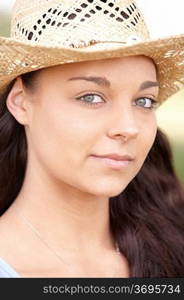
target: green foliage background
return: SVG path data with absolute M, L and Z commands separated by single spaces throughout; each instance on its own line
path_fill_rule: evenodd
M 174 159 L 174 163 L 176 171 L 178 175 L 184 183 L 184 143 L 171 143 L 173 152 Z
M 0 35 L 5 36 L 9 36 L 10 26 L 10 18 L 9 14 L 8 14 L 4 12 L 0 12 Z

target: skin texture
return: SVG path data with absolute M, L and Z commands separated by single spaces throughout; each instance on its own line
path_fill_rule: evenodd
M 109 228 L 108 202 L 109 198 L 120 194 L 139 171 L 155 139 L 157 127 L 154 109 L 143 107 L 152 105 L 151 100 L 142 98 L 151 98 L 156 100 L 158 95 L 158 87 L 140 88 L 145 81 L 157 82 L 155 67 L 151 59 L 140 56 L 87 62 L 57 66 L 42 70 L 37 77 L 35 86 L 32 91 L 24 87 L 20 78 L 18 78 L 7 100 L 8 109 L 12 114 L 25 128 L 28 144 L 28 161 L 26 175 L 21 191 L 10 208 L 1 219 L 0 230 L 5 236 L 11 236 L 15 240 L 14 226 L 16 223 L 16 241 L 21 244 L 23 240 L 27 241 L 23 247 L 16 247 L 16 256 L 22 258 L 16 263 L 11 253 L 7 254 L 8 246 L 4 244 L 4 257 L 16 267 L 23 275 L 35 273 L 37 269 L 38 276 L 62 276 L 61 267 L 58 266 L 58 260 L 48 250 L 21 219 L 17 218 L 18 214 L 24 214 L 37 229 L 41 235 L 55 251 L 60 252 L 66 261 L 73 264 L 72 271 L 63 266 L 64 274 L 70 276 L 100 276 L 104 277 L 114 268 L 119 276 L 128 277 L 128 265 L 124 257 L 118 257 L 114 250 L 114 243 Z M 135 158 L 126 167 L 117 170 L 94 158 L 92 154 L 101 155 L 109 153 L 127 154 Z M 70 79 L 83 76 L 107 78 L 108 83 L 101 80 L 96 83 L 90 80 Z M 33 263 L 26 262 L 23 257 L 28 251 Z M 38 271 L 38 264 L 44 264 L 46 269 Z M 86 100 L 93 102 L 101 102 L 96 105 L 89 105 Z M 84 99 L 84 95 L 92 93 L 96 95 Z M 8 247 L 13 243 L 9 241 Z

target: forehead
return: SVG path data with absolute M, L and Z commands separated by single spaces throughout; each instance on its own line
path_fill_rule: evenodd
M 128 57 L 108 59 L 91 61 L 82 62 L 65 64 L 47 68 L 41 71 L 42 76 L 51 79 L 55 77 L 57 78 L 64 79 L 75 76 L 95 76 L 95 75 L 108 77 L 110 81 L 114 79 L 128 80 L 132 80 L 137 81 L 135 80 L 153 79 L 155 80 L 157 76 L 156 71 L 156 67 L 152 59 L 148 57 L 144 56 L 128 56 Z

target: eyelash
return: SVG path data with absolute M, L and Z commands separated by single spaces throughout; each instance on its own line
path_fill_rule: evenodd
M 82 104 L 92 106 L 97 106 L 101 104 L 103 102 L 96 102 L 98 103 L 89 102 L 81 99 L 84 98 L 87 96 L 97 96 L 101 98 L 103 97 L 99 95 L 94 93 L 89 93 L 87 94 L 86 94 L 82 96 L 76 98 L 79 102 L 80 100 Z M 159 105 L 158 101 L 155 100 L 149 97 L 141 97 L 137 99 L 136 98 L 135 102 L 141 99 L 147 99 L 151 100 L 152 104 L 151 107 L 149 107 L 139 106 L 141 107 L 147 110 L 147 109 L 152 110 L 158 107 L 158 103 Z

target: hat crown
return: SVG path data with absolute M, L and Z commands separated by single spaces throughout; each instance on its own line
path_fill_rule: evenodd
M 14 7 L 11 28 L 11 37 L 19 41 L 34 44 L 44 45 L 52 47 L 70 47 L 75 48 L 88 46 L 94 43 L 103 42 L 122 42 L 129 45 L 138 42 L 149 40 L 149 34 L 141 13 L 134 0 L 30 0 L 17 0 Z

